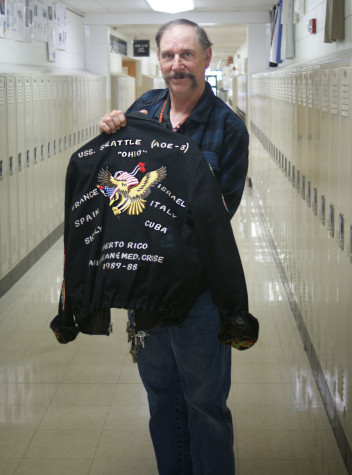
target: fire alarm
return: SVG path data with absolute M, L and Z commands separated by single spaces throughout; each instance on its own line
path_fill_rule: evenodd
M 308 22 L 307 28 L 309 33 L 312 34 L 316 34 L 316 19 L 314 18 L 315 19 L 310 19 Z

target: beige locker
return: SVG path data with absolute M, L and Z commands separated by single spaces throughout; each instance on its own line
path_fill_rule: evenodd
M 329 72 L 326 66 L 322 66 L 319 71 L 320 81 L 320 140 L 319 163 L 319 184 L 318 182 L 320 201 L 320 217 L 321 223 L 325 226 L 327 218 L 326 210 L 328 206 L 326 204 L 328 200 L 329 178 L 329 165 L 330 143 L 330 124 L 329 101 Z
M 41 241 L 42 235 L 42 188 L 41 171 L 42 155 L 44 155 L 44 145 L 41 140 L 42 139 L 41 132 L 42 122 L 43 118 L 40 114 L 39 97 L 39 78 L 35 76 L 32 79 L 32 135 L 33 143 L 33 178 L 34 202 L 33 206 L 34 210 L 34 244 L 37 245 Z
M 328 314 L 328 308 L 329 280 L 328 281 L 329 266 L 327 250 L 327 232 L 326 219 L 327 219 L 328 181 L 329 149 L 329 113 L 328 109 L 329 97 L 329 72 L 326 66 L 321 66 L 318 72 L 319 76 L 320 94 L 320 139 L 318 169 L 319 167 L 319 179 L 317 186 L 319 191 L 318 200 L 318 216 L 320 223 L 317 239 L 317 245 L 320 251 L 318 279 L 319 291 L 318 299 L 319 307 L 319 347 L 320 349 L 319 358 L 325 377 L 331 388 L 331 379 L 328 374 L 329 360 L 327 324 Z
M 20 192 L 19 187 L 19 176 L 17 154 L 17 134 L 18 136 L 16 117 L 16 79 L 14 75 L 6 75 L 7 95 L 7 117 L 8 125 L 7 130 L 8 134 L 8 158 L 9 184 L 8 207 L 10 218 L 10 241 L 11 245 L 10 250 L 10 263 L 12 269 L 19 261 L 20 236 L 19 223 L 19 196 Z
M 7 128 L 8 121 L 7 118 L 7 110 L 6 77 L 7 76 L 3 75 L 0 78 L 0 247 L 0 278 L 4 277 L 10 270 L 10 220 L 9 197 L 9 182 L 8 159 L 8 151 Z
M 28 246 L 27 242 L 28 236 L 28 211 L 27 213 L 28 204 L 26 199 L 27 193 L 27 169 L 25 135 L 25 102 L 24 95 L 25 91 L 24 86 L 24 76 L 18 74 L 15 79 L 16 81 L 16 114 L 17 130 L 21 131 L 17 136 L 17 161 L 19 196 L 19 207 L 18 211 L 19 227 L 19 259 L 24 258 L 28 252 Z
M 58 88 L 58 127 L 57 144 L 58 142 L 57 153 L 55 158 L 56 162 L 57 190 L 57 194 L 55 202 L 55 210 L 56 218 L 55 227 L 59 225 L 63 221 L 64 201 L 64 185 L 66 165 L 66 154 L 62 146 L 63 139 L 65 132 L 65 117 L 67 113 L 65 108 L 67 104 L 67 97 L 66 78 L 62 77 L 59 77 L 57 82 Z
M 338 409 L 340 418 L 343 422 L 348 435 L 352 440 L 351 415 L 350 399 L 352 395 L 349 391 L 349 382 L 352 377 L 352 352 L 350 343 L 352 335 L 352 324 L 351 317 L 352 299 L 351 295 L 352 281 L 352 264 L 349 258 L 349 229 L 351 224 L 352 213 L 350 204 L 352 200 L 352 166 L 351 107 L 351 81 L 352 75 L 350 62 L 340 64 L 339 72 L 338 85 L 340 97 L 339 105 L 340 129 L 338 184 L 338 190 L 337 207 L 338 213 L 336 217 L 338 256 L 338 269 L 337 284 L 339 308 L 339 316 L 336 328 L 337 354 L 338 359 L 337 386 Z
M 65 108 L 66 113 L 65 114 L 65 127 L 64 144 L 64 148 L 66 152 L 66 162 L 68 165 L 68 161 L 74 150 L 73 145 L 74 116 L 73 107 L 74 109 L 73 90 L 74 77 L 68 75 L 67 80 L 67 105 Z
M 45 78 L 39 77 L 38 86 L 39 84 L 39 102 L 38 100 L 40 125 L 39 129 L 40 139 L 40 160 L 38 160 L 39 168 L 38 166 L 40 184 L 38 190 L 41 212 L 40 240 L 44 239 L 48 235 L 49 229 L 49 202 L 51 198 L 49 190 L 51 184 L 49 180 L 50 178 L 48 173 L 49 165 L 49 160 L 51 156 L 51 143 L 48 139 L 47 133 L 47 117 L 46 113 L 47 107 L 47 99 L 46 95 Z
M 335 211 L 338 201 L 339 189 L 339 150 L 341 145 L 340 122 L 341 114 L 339 113 L 340 109 L 340 94 L 339 81 L 340 73 L 339 68 L 333 67 L 329 72 L 329 87 L 330 91 L 329 98 L 330 120 L 329 161 L 328 175 L 329 179 L 328 193 L 329 207 L 329 232 L 332 238 L 335 238 L 336 234 L 336 211 Z
M 34 237 L 34 228 L 35 224 L 34 219 L 34 205 L 35 201 L 34 186 L 34 157 L 33 159 L 35 143 L 33 136 L 33 99 L 32 92 L 33 94 L 32 77 L 30 76 L 25 76 L 24 81 L 24 132 L 26 156 L 26 197 L 27 219 L 27 248 L 29 253 L 34 247 L 35 242 Z
M 54 168 L 54 174 L 56 178 L 55 186 L 54 205 L 54 213 L 55 217 L 54 224 L 55 229 L 62 221 L 60 214 L 61 212 L 60 207 L 62 191 L 62 160 L 63 156 L 62 149 L 62 139 L 64 127 L 63 120 L 64 122 L 64 101 L 63 78 L 60 76 L 56 78 L 57 94 L 57 103 L 55 119 L 55 135 L 54 139 L 55 143 Z
M 55 216 L 55 211 L 54 204 L 57 186 L 57 178 L 55 174 L 56 142 L 57 124 L 56 125 L 57 109 L 57 105 L 58 101 L 57 96 L 57 85 L 55 77 L 50 76 L 45 78 L 45 101 L 42 113 L 44 114 L 46 126 L 45 130 L 45 142 L 47 145 L 47 155 L 42 163 L 42 169 L 43 173 L 42 177 L 43 181 L 42 187 L 45 198 L 45 211 L 47 214 L 47 222 L 45 236 L 54 230 Z

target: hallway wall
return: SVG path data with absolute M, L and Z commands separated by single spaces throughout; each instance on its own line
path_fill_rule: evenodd
M 352 441 L 352 348 L 349 343 L 352 337 L 351 307 L 352 269 L 352 155 L 351 132 L 352 128 L 351 89 L 352 68 L 350 60 L 339 61 L 337 56 L 335 62 L 316 63 L 299 67 L 284 68 L 255 75 L 251 78 L 252 88 L 251 115 L 251 153 L 253 185 L 259 196 L 265 216 L 276 246 L 302 321 L 304 342 L 309 356 L 316 365 L 316 375 L 320 380 L 326 405 L 336 430 L 341 423 L 350 445 Z
M 98 133 L 98 121 L 105 111 L 105 78 L 83 73 L 75 76 L 65 75 L 5 74 L 0 73 L 0 259 L 0 297 L 13 284 L 62 233 L 64 202 L 64 189 L 66 169 L 71 154 Z

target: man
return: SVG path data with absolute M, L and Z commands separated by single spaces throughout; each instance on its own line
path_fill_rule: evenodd
M 231 347 L 219 342 L 219 314 L 208 290 L 199 297 L 190 313 L 181 325 L 153 328 L 138 356 L 138 366 L 142 381 L 147 391 L 150 410 L 150 431 L 157 459 L 159 474 L 164 475 L 234 475 L 233 432 L 231 414 L 226 405 L 230 387 L 231 357 Z M 248 134 L 245 126 L 229 107 L 214 95 L 209 85 L 205 80 L 205 71 L 210 64 L 212 55 L 211 44 L 204 30 L 194 23 L 187 20 L 175 20 L 163 26 L 156 35 L 158 58 L 163 77 L 168 87 L 164 90 L 152 90 L 142 95 L 126 112 L 142 111 L 165 127 L 191 138 L 196 142 L 212 168 L 218 180 L 231 218 L 239 205 L 243 191 L 248 164 Z M 101 132 L 112 133 L 126 125 L 126 117 L 122 111 L 113 111 L 101 119 L 99 126 Z

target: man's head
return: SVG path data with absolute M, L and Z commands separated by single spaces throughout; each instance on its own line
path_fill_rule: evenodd
M 200 27 L 195 23 L 185 19 L 181 19 L 172 21 L 161 27 L 156 36 L 159 63 L 162 74 L 172 94 L 186 97 L 194 94 L 198 96 L 203 92 L 205 83 L 205 71 L 210 64 L 212 54 L 211 49 L 211 43 L 204 29 Z

